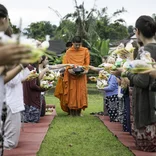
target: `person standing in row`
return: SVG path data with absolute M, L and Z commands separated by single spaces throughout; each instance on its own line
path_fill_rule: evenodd
M 86 110 L 84 109 L 88 107 L 87 90 L 87 77 L 86 75 L 88 71 L 87 67 L 81 74 L 77 75 L 75 73 L 72 68 L 67 68 L 64 74 L 63 83 L 64 81 L 64 94 L 65 106 L 67 107 L 68 111 L 69 114 L 74 116 L 76 115 L 80 116 L 81 114 L 81 110 Z M 88 67 L 90 63 L 90 54 L 87 48 L 82 47 L 81 44 L 82 41 L 80 36 L 75 36 L 73 39 L 73 46 L 67 50 L 65 58 L 66 58 L 64 63 L 67 64 L 74 64 L 78 66 L 81 66 Z

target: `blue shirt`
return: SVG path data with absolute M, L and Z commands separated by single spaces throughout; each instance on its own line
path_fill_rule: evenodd
M 108 86 L 104 88 L 105 94 L 107 96 L 117 95 L 118 93 L 118 84 L 116 76 L 110 74 L 110 75 L 108 79 Z

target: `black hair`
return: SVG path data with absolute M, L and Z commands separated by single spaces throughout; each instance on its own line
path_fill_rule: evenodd
M 5 34 L 9 36 L 10 38 L 13 33 L 13 30 L 10 25 L 7 30 L 6 29 Z
M 144 37 L 149 38 L 153 38 L 151 37 L 155 36 L 156 30 L 156 23 L 153 18 L 149 16 L 143 15 L 144 16 L 140 16 L 137 20 L 135 24 L 135 26 L 138 30 L 139 31 L 141 32 Z
M 42 63 L 46 58 L 46 56 L 44 54 L 41 58 L 41 62 L 40 60 L 39 64 L 43 64 Z
M 39 73 L 39 64 L 40 63 L 36 62 L 30 65 L 32 65 L 35 69 L 36 67 L 36 72 Z M 40 86 L 40 81 L 38 76 L 36 79 L 36 85 Z
M 139 41 L 138 42 L 139 46 L 142 47 L 143 46 L 143 42 Z
M 133 55 L 133 56 L 134 61 L 137 57 L 139 48 L 138 43 L 137 41 L 133 41 L 132 44 L 135 49 L 134 48 Z
M 81 43 L 82 41 L 81 37 L 79 36 L 75 36 L 72 41 L 74 43 Z
M 4 18 L 8 16 L 8 12 L 5 6 L 1 4 L 0 5 L 0 18 Z
M 67 42 L 66 45 L 66 47 L 71 47 L 72 46 L 72 42 Z

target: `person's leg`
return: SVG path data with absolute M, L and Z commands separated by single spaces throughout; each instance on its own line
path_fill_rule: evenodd
M 4 148 L 7 149 L 11 149 L 17 147 L 19 139 L 21 126 L 21 117 L 20 112 L 16 113 L 13 114 L 11 111 L 11 110 L 8 106 L 7 108 L 7 116 L 4 128 Z
M 29 122 L 29 112 L 30 106 L 29 105 L 25 105 L 25 110 L 22 112 L 24 120 L 25 123 Z
M 31 122 L 35 123 L 39 122 L 40 116 L 40 109 L 37 108 L 33 106 L 30 106 L 29 113 L 29 122 Z
M 41 95 L 41 116 L 40 114 L 41 117 L 45 116 L 46 108 L 45 98 L 44 95 Z

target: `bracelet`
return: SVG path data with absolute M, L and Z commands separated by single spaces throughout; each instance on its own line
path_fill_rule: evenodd
M 24 69 L 24 66 L 21 64 L 18 65 L 22 68 L 21 69 L 25 70 Z

